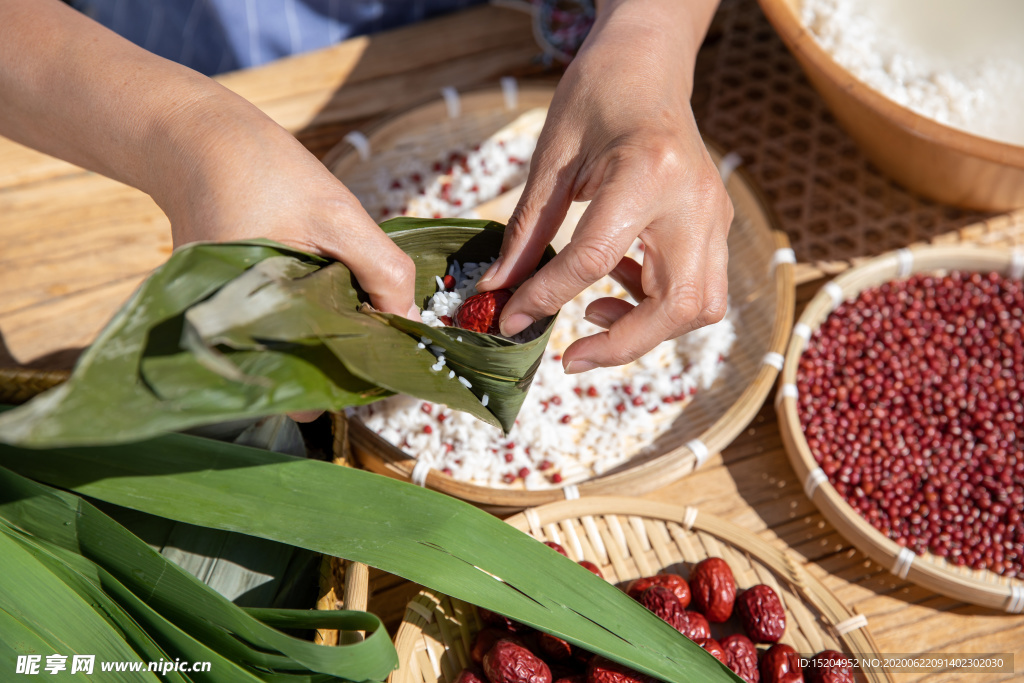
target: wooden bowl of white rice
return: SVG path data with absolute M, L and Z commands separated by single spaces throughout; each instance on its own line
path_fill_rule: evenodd
M 837 120 L 878 167 L 906 188 L 940 202 L 983 211 L 1007 211 L 1024 206 L 1024 41 L 1020 40 L 1024 17 L 1024 4 L 1016 0 L 900 0 L 759 0 L 761 7 Z
M 348 426 L 352 451 L 365 468 L 432 488 L 498 512 L 509 512 L 569 497 L 603 494 L 632 495 L 652 490 L 688 474 L 731 442 L 755 416 L 774 383 L 791 326 L 794 307 L 793 252 L 764 203 L 742 173 L 729 173 L 727 184 L 736 212 L 729 238 L 730 311 L 723 322 L 661 345 L 632 365 L 565 376 L 559 355 L 575 338 L 598 330 L 581 319 L 587 302 L 601 296 L 626 294 L 607 277 L 561 310 L 515 427 L 506 435 L 468 415 L 401 395 L 350 411 Z M 525 174 L 551 91 L 523 87 L 511 107 L 507 88 L 461 95 L 458 117 L 437 101 L 385 121 L 366 135 L 373 153 L 362 159 L 350 146 L 331 166 L 371 209 L 379 211 L 420 203 L 437 212 L 468 208 L 502 188 L 476 181 L 483 168 L 500 176 L 496 185 L 513 185 Z M 483 273 L 480 264 L 453 264 L 449 271 L 459 285 L 447 295 L 440 291 L 423 304 L 425 319 L 450 313 L 443 300 L 474 291 L 465 274 Z

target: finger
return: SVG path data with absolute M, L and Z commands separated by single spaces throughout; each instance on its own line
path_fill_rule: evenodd
M 634 306 L 625 300 L 614 297 L 607 297 L 595 300 L 588 305 L 585 312 L 584 319 L 593 324 L 606 329 L 623 316 L 632 310 Z
M 320 248 L 325 254 L 342 262 L 351 270 L 360 286 L 370 297 L 371 304 L 380 311 L 419 320 L 419 307 L 414 304 L 415 278 L 415 265 L 411 258 L 400 249 L 367 215 L 366 221 L 355 230 L 349 225 L 342 234 L 337 225 L 322 241 Z M 338 237 L 343 234 L 345 241 L 343 246 L 338 244 Z
M 563 353 L 563 364 L 568 374 L 595 368 L 626 364 L 642 356 L 664 340 L 676 337 L 701 325 L 696 322 L 704 307 L 705 281 L 710 235 L 694 240 L 672 226 L 671 222 L 660 220 L 648 229 L 650 237 L 646 251 L 642 279 L 647 296 L 630 311 L 615 321 L 605 332 L 578 340 Z
M 303 423 L 312 422 L 321 416 L 325 412 L 323 411 L 309 410 L 311 411 L 298 411 L 287 413 L 287 416 L 296 422 Z
M 723 230 L 717 230 L 712 234 L 708 249 L 708 258 L 705 271 L 705 290 L 703 298 L 703 308 L 699 322 L 705 325 L 713 324 L 722 320 L 727 312 L 728 298 L 728 223 Z
M 488 291 L 512 286 L 524 281 L 539 263 L 545 249 L 554 237 L 564 220 L 572 199 L 573 180 L 576 170 L 564 142 L 555 142 L 557 135 L 549 132 L 547 122 L 538 142 L 524 191 L 506 227 L 499 256 L 477 284 L 478 291 Z
M 642 280 L 642 266 L 630 257 L 623 257 L 613 270 L 609 274 L 613 279 L 626 289 L 630 296 L 637 302 L 642 301 L 646 296 L 643 289 Z
M 635 178 L 619 167 L 611 167 L 607 172 L 605 181 L 583 215 L 570 243 L 531 278 L 522 284 L 505 306 L 500 323 L 502 334 L 509 336 L 516 334 L 537 320 L 552 315 L 579 293 L 615 268 L 637 235 L 650 219 L 650 207 L 642 198 Z
M 644 355 L 664 340 L 678 336 L 677 331 L 686 331 L 687 322 L 696 318 L 699 308 L 694 304 L 688 304 L 677 313 L 677 318 L 669 319 L 666 314 L 668 307 L 659 299 L 650 296 L 612 324 L 607 331 L 577 340 L 563 353 L 563 365 L 567 374 L 573 374 L 599 367 L 606 367 L 627 364 Z

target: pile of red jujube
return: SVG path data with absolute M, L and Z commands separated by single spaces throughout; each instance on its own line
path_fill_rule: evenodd
M 957 565 L 992 571 L 1007 577 L 1024 575 L 1024 283 L 995 274 L 953 272 L 943 276 L 918 275 L 870 289 L 838 307 L 815 333 L 800 361 L 798 373 L 799 412 L 808 447 L 838 493 L 877 530 L 918 554 L 929 552 Z
M 631 581 L 623 587 L 628 594 L 718 659 L 748 683 L 853 683 L 852 667 L 841 653 L 829 650 L 817 654 L 806 669 L 801 668 L 799 655 L 791 646 L 778 643 L 786 628 L 786 615 L 777 594 L 770 586 L 759 584 L 737 594 L 736 584 L 729 565 L 721 558 L 708 558 L 693 566 L 689 581 L 676 574 L 660 574 Z M 658 683 L 655 679 L 579 648 L 551 635 L 539 632 L 502 616 L 480 609 L 479 614 L 485 626 L 477 635 L 470 655 L 476 667 L 463 670 L 455 683 Z M 746 635 L 736 633 L 717 640 L 712 637 L 712 623 L 725 624 L 735 614 Z M 600 577 L 602 572 L 592 562 L 579 562 Z M 547 542 L 549 546 L 566 555 L 557 543 Z M 771 645 L 766 649 L 757 647 L 755 643 Z

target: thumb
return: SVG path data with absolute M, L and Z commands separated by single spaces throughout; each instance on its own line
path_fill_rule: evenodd
M 414 304 L 415 281 L 415 266 L 413 260 L 396 245 L 367 215 L 357 229 L 331 231 L 330 239 L 321 245 L 321 251 L 345 264 L 353 274 L 360 287 L 369 295 L 373 306 L 381 311 L 419 320 L 419 308 Z M 344 245 L 337 244 L 344 237 Z
M 495 262 L 485 273 L 476 286 L 479 291 L 488 291 L 517 285 L 527 278 L 540 261 L 544 251 L 559 229 L 571 204 L 572 170 L 562 165 L 557 152 L 537 149 L 523 193 L 506 227 L 500 252 Z

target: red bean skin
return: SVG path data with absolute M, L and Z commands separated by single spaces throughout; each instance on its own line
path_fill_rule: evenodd
M 979 274 L 954 271 L 942 276 L 917 275 L 870 289 L 838 307 L 813 335 L 798 367 L 799 414 L 810 449 L 837 492 L 881 533 L 919 554 L 930 551 L 956 565 L 990 570 L 1008 577 L 1024 576 L 1024 345 L 1024 285 L 995 273 Z

